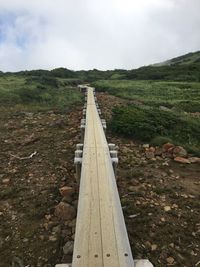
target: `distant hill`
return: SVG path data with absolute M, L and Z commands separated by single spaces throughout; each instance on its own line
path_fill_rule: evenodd
M 196 51 L 198 52 L 192 52 L 175 58 L 162 62 L 151 65 L 151 66 L 158 67 L 163 66 L 180 65 L 196 64 L 200 64 L 200 51 Z
M 185 81 L 200 82 L 200 51 L 195 52 L 180 56 L 164 62 L 142 67 L 135 69 L 130 70 L 118 69 L 102 71 L 97 69 L 89 70 L 84 70 L 76 71 L 70 70 L 66 68 L 57 68 L 50 71 L 48 70 L 41 70 L 21 71 L 13 73 L 9 72 L 5 73 L 0 71 L 0 77 L 5 76 L 13 75 L 18 76 L 29 77 L 39 77 L 44 81 L 49 82 L 49 77 L 51 78 L 70 79 L 69 83 L 74 85 L 83 82 L 91 82 L 99 80 L 160 80 L 181 81 Z

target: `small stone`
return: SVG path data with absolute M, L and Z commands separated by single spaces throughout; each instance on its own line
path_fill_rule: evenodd
M 190 164 L 190 161 L 188 159 L 180 157 L 176 157 L 175 156 L 174 161 L 185 164 Z
M 165 211 L 167 212 L 171 210 L 171 207 L 169 206 L 165 206 L 164 208 L 164 212 Z
M 173 155 L 175 158 L 178 157 L 183 157 L 183 158 L 187 156 L 187 152 L 183 147 L 179 146 L 178 146 L 174 148 L 173 151 Z
M 152 244 L 154 245 L 151 245 L 151 250 L 154 251 L 157 249 L 157 245 L 156 244 Z
M 169 143 L 167 143 L 162 146 L 163 150 L 163 151 L 167 152 L 169 149 L 174 147 L 174 144 L 167 142 Z
M 143 146 L 142 147 L 146 149 L 147 148 L 149 148 L 149 144 L 143 144 Z
M 49 236 L 49 241 L 56 242 L 57 240 L 58 239 L 54 236 Z
M 56 206 L 55 211 L 55 216 L 56 216 L 63 220 L 70 220 L 74 219 L 75 215 L 76 215 L 76 211 L 75 211 L 74 207 L 67 203 L 61 202 Z
M 129 191 L 133 192 L 137 189 L 133 186 L 129 186 L 128 189 Z
M 46 217 L 45 218 L 48 220 L 50 220 L 51 216 L 52 215 L 48 214 L 44 216 Z
M 148 151 L 147 150 L 145 154 L 147 159 L 150 159 L 154 158 L 154 152 Z
M 147 150 L 150 152 L 151 152 L 155 153 L 155 149 L 156 151 L 155 147 L 151 147 Z
M 196 157 L 191 157 L 187 159 L 190 161 L 188 162 L 193 163 L 200 163 L 200 158 Z
M 63 197 L 71 197 L 71 195 L 74 191 L 75 190 L 71 187 L 66 186 L 62 187 L 59 189 L 60 193 Z
M 174 258 L 172 257 L 168 257 L 166 260 L 168 264 L 173 264 L 174 262 Z
M 39 236 L 39 237 L 41 241 L 43 241 L 45 237 L 42 235 Z
M 53 233 L 57 234 L 61 232 L 61 227 L 62 226 L 58 225 L 54 227 L 53 226 L 52 231 Z
M 73 248 L 74 242 L 72 241 L 68 241 L 63 247 L 63 251 L 65 255 L 72 254 L 73 252 Z
M 169 163 L 168 162 L 164 162 L 163 161 L 162 166 L 169 166 Z
M 2 180 L 3 185 L 4 184 L 6 184 L 10 183 L 10 179 L 8 178 L 6 178 Z

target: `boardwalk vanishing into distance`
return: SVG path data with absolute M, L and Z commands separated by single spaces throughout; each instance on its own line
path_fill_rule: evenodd
M 95 95 L 94 88 L 87 86 L 78 86 L 82 89 L 85 89 L 86 102 L 84 112 L 83 110 L 84 118 L 81 125 L 83 133 L 83 144 L 78 144 L 75 156 L 75 161 L 78 180 L 80 177 L 80 185 L 77 217 L 76 226 L 75 239 L 72 264 L 56 264 L 57 267 L 61 266 L 84 267 L 152 267 L 153 265 L 147 260 L 133 260 L 132 254 L 126 228 L 117 187 L 115 175 L 115 168 L 118 160 L 114 144 L 108 145 L 105 134 L 105 121 L 100 118 L 100 112 Z

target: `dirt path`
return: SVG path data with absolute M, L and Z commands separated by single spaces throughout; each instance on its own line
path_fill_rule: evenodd
M 112 143 L 118 144 L 119 148 L 118 186 L 133 253 L 135 258 L 149 258 L 156 267 L 173 266 L 180 267 L 189 267 L 200 266 L 200 208 L 200 165 L 195 164 L 187 165 L 180 164 L 168 159 L 150 160 L 145 157 L 145 152 L 142 144 L 133 140 L 114 136 L 108 132 L 108 140 Z M 104 115 L 107 120 L 111 117 L 111 104 L 116 105 L 128 104 L 128 101 L 102 93 L 98 93 L 98 99 Z
M 75 144 L 79 141 L 80 136 L 78 127 L 81 115 L 79 107 L 68 114 L 62 114 L 53 111 L 42 113 L 18 112 L 14 110 L 1 110 L 1 117 L 0 132 L 1 130 L 0 145 L 1 149 L 0 154 L 0 232 L 0 267 L 10 267 L 13 260 L 17 262 L 23 261 L 24 266 L 36 267 L 37 266 L 55 266 L 55 263 L 60 263 L 63 256 L 62 247 L 67 241 L 73 240 L 75 221 L 68 223 L 59 221 L 54 214 L 54 209 L 60 200 L 59 188 L 64 185 L 75 187 L 73 159 L 74 157 Z M 72 200 L 72 205 L 76 206 L 77 193 L 75 193 Z M 26 159 L 22 159 L 31 155 L 34 151 L 36 153 L 32 158 Z

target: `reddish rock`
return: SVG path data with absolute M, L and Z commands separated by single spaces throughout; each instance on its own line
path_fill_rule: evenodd
M 181 163 L 188 164 L 190 164 L 190 161 L 188 159 L 181 157 L 176 157 L 175 156 L 174 161 Z
M 171 143 L 167 143 L 162 146 L 163 150 L 167 152 L 170 148 L 174 148 L 174 144 Z
M 75 191 L 74 190 L 72 187 L 64 186 L 59 189 L 60 193 L 63 197 L 67 197 L 72 195 L 71 194 Z
M 175 147 L 173 150 L 173 154 L 174 158 L 177 157 L 186 157 L 187 156 L 187 152 L 183 147 L 179 146 Z
M 74 208 L 74 207 L 67 203 L 61 202 L 56 206 L 55 211 L 55 216 L 56 216 L 62 220 L 71 220 L 75 218 L 76 212 Z
M 172 148 L 169 148 L 167 152 L 171 154 L 173 154 L 174 149 L 176 148 L 174 147 L 170 147 Z
M 155 149 L 156 151 L 155 147 L 151 147 L 147 150 L 150 152 L 151 152 L 155 153 Z

